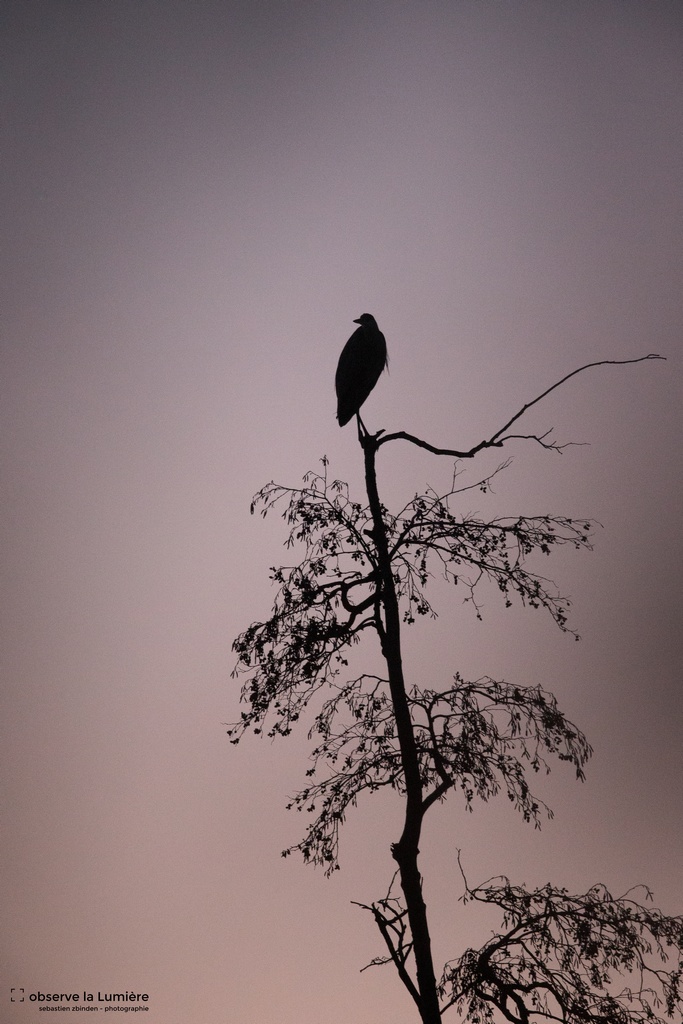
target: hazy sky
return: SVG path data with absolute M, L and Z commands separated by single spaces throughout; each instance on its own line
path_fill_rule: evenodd
M 372 311 L 387 336 L 391 367 L 364 408 L 370 428 L 407 429 L 439 444 L 465 448 L 494 431 L 523 403 L 581 363 L 662 353 L 668 361 L 591 370 L 555 393 L 524 422 L 530 431 L 554 426 L 559 439 L 591 442 L 558 456 L 519 441 L 492 497 L 470 496 L 463 511 L 589 515 L 601 521 L 594 554 L 564 553 L 548 570 L 572 598 L 578 645 L 538 613 L 502 612 L 492 593 L 479 624 L 455 594 L 438 593 L 440 617 L 405 636 L 408 674 L 445 686 L 454 671 L 549 687 L 596 748 L 585 786 L 558 767 L 542 790 L 557 814 L 540 834 L 517 821 L 505 800 L 466 817 L 456 799 L 434 816 L 423 845 L 425 885 L 439 964 L 488 934 L 470 906 L 463 911 L 454 851 L 459 846 L 472 883 L 502 871 L 533 886 L 549 880 L 581 890 L 602 879 L 615 893 L 648 881 L 662 909 L 683 913 L 681 578 L 683 11 L 677 0 L 289 0 L 5 0 L 0 11 L 2 163 L 2 652 L 3 888 L 0 1017 L 14 1024 L 44 1021 L 34 1003 L 10 1004 L 8 992 L 148 991 L 147 1024 L 413 1024 L 413 1007 L 390 969 L 358 970 L 382 949 L 372 921 L 350 903 L 381 897 L 393 870 L 388 846 L 400 831 L 400 804 L 378 795 L 351 815 L 342 843 L 342 870 L 331 880 L 279 852 L 301 836 L 304 820 L 283 808 L 307 769 L 305 730 L 286 741 L 229 744 L 224 725 L 239 714 L 230 642 L 246 625 L 270 611 L 269 566 L 285 561 L 283 522 L 249 517 L 250 496 L 271 478 L 293 485 L 327 453 L 333 474 L 360 486 L 362 461 L 352 425 L 340 431 L 334 417 L 333 377 L 339 352 L 361 312 Z M 402 503 L 426 483 L 446 487 L 452 464 L 398 444 L 380 454 L 380 484 L 387 503 Z

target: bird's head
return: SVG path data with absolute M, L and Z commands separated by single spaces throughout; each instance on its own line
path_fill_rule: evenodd
M 368 313 L 364 313 L 358 318 L 352 322 L 365 326 L 376 326 L 376 322 L 374 316 Z

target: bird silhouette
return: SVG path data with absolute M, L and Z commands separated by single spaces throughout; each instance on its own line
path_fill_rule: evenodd
M 338 403 L 337 414 L 339 425 L 343 427 L 355 415 L 359 414 L 359 410 L 376 384 L 388 361 L 385 337 L 379 329 L 373 315 L 365 313 L 353 322 L 360 325 L 349 338 L 340 356 L 335 378 L 335 385 Z

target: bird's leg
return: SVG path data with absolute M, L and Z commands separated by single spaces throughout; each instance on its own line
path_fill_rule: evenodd
M 385 428 L 382 428 L 373 435 L 371 435 L 362 420 L 359 413 L 356 413 L 357 421 L 359 442 L 363 448 L 369 440 L 375 441 L 381 434 L 385 433 Z

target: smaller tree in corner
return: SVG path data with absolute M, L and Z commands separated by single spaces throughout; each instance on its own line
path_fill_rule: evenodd
M 300 489 L 269 483 L 254 497 L 252 512 L 280 511 L 288 526 L 287 548 L 298 551 L 294 564 L 271 570 L 278 589 L 271 617 L 248 627 L 233 643 L 238 660 L 234 675 L 243 675 L 241 720 L 228 729 L 233 744 L 249 731 L 274 737 L 288 735 L 302 717 L 307 717 L 312 748 L 305 784 L 288 805 L 309 815 L 304 837 L 283 855 L 296 851 L 329 873 L 339 868 L 339 833 L 347 812 L 363 793 L 389 787 L 403 797 L 403 827 L 390 849 L 396 870 L 386 895 L 368 906 L 381 936 L 384 951 L 371 964 L 393 964 L 423 1024 L 436 1024 L 448 1012 L 473 1022 L 563 1022 L 577 1024 L 661 1022 L 683 1009 L 681 990 L 683 920 L 650 908 L 648 890 L 615 898 L 603 884 L 576 896 L 551 883 L 532 891 L 502 876 L 471 887 L 463 872 L 464 899 L 495 905 L 500 914 L 500 930 L 479 949 L 462 949 L 436 970 L 419 866 L 419 845 L 426 816 L 451 794 L 469 806 L 504 794 L 526 821 L 539 825 L 550 810 L 534 792 L 534 775 L 549 771 L 553 758 L 570 764 L 579 780 L 592 750 L 582 732 L 564 716 L 552 694 L 540 687 L 524 687 L 485 676 L 470 682 L 456 672 L 447 689 L 404 679 L 401 632 L 418 617 L 435 615 L 428 594 L 430 580 L 439 575 L 456 587 L 480 617 L 478 591 L 485 580 L 493 583 L 507 606 L 515 602 L 543 611 L 569 635 L 568 602 L 537 568 L 538 558 L 566 545 L 590 549 L 591 522 L 554 515 L 484 519 L 457 511 L 465 491 L 456 473 L 446 494 L 426 489 L 393 514 L 380 502 L 375 458 L 382 445 L 401 440 L 460 461 L 523 436 L 554 452 L 561 449 L 545 435 L 513 435 L 509 430 L 528 408 L 572 376 L 604 361 L 577 369 L 520 409 L 501 429 L 469 450 L 440 449 L 411 434 L 358 431 L 364 459 L 367 502 L 354 501 L 345 482 L 329 479 L 326 458 L 320 472 L 307 474 Z M 385 671 L 346 679 L 349 650 L 368 634 L 377 637 Z M 491 475 L 473 485 L 486 494 Z

